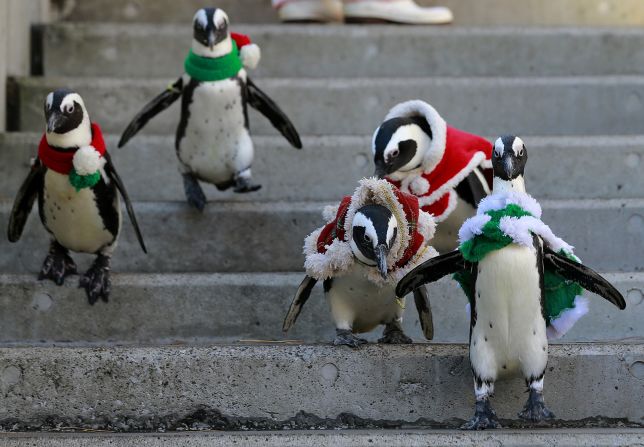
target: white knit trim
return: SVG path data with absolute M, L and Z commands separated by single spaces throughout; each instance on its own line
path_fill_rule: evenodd
M 82 176 L 91 175 L 102 169 L 106 161 L 92 145 L 79 148 L 75 153 L 72 160 L 73 166 L 77 174 Z
M 448 192 L 449 197 L 448 198 L 448 205 L 446 209 L 439 216 L 435 216 L 436 221 L 439 222 L 445 221 L 458 205 L 458 196 L 456 191 L 452 190 Z
M 589 311 L 589 302 L 588 298 L 578 295 L 574 301 L 574 307 L 570 309 L 567 309 L 561 313 L 558 317 L 552 320 L 546 331 L 547 335 L 549 339 L 556 339 L 560 338 L 568 332 L 575 324 L 575 323 Z
M 432 131 L 432 136 L 431 143 L 424 156 L 422 166 L 423 172 L 430 172 L 436 167 L 443 157 L 445 151 L 446 145 L 447 125 L 445 121 L 431 105 L 421 100 L 412 100 L 398 104 L 391 109 L 385 118 L 385 121 L 393 118 L 404 117 L 423 116 L 429 124 Z
M 491 216 L 484 214 L 478 214 L 473 216 L 465 221 L 459 230 L 459 241 L 461 244 L 466 241 L 471 239 L 475 236 L 482 234 L 483 229 L 484 225 L 488 223 L 491 219 Z

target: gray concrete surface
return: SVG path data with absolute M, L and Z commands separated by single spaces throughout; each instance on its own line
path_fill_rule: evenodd
M 344 412 L 367 420 L 432 423 L 454 427 L 473 413 L 472 379 L 465 345 L 445 345 L 365 346 L 358 350 L 319 345 L 279 345 L 253 344 L 232 346 L 180 347 L 74 348 L 0 348 L 0 387 L 3 397 L 0 407 L 0 421 L 30 425 L 60 423 L 79 428 L 117 427 L 124 431 L 144 427 L 172 426 L 182 419 L 194 419 L 197 408 L 209 408 L 202 415 L 210 414 L 216 419 L 251 418 L 258 421 L 286 421 L 302 411 L 320 418 L 335 418 Z M 546 401 L 561 421 L 579 421 L 591 417 L 615 418 L 641 424 L 644 419 L 644 344 L 572 344 L 551 346 L 545 390 Z M 523 379 L 498 383 L 493 403 L 500 418 L 514 420 L 526 397 Z
M 496 25 L 568 25 L 591 26 L 636 26 L 644 24 L 643 6 L 639 0 L 539 0 L 478 0 L 474 2 L 470 0 L 419 0 L 419 4 L 428 5 L 445 5 L 451 8 L 455 15 L 455 24 Z M 224 8 L 235 22 L 257 22 L 264 23 L 278 20 L 275 14 L 270 8 L 270 0 L 221 0 L 217 1 L 185 0 L 178 2 L 174 0 L 94 0 L 90 2 L 78 0 L 68 1 L 67 19 L 74 21 L 94 21 L 105 22 L 109 21 L 142 22 L 184 22 L 191 19 L 196 9 L 205 5 L 216 5 Z
M 0 434 L 0 447 L 22 447 L 31 446 L 52 447 L 216 447 L 233 445 L 241 447 L 259 446 L 274 447 L 361 447 L 367 445 L 377 447 L 449 447 L 453 446 L 470 447 L 523 447 L 539 445 L 555 445 L 559 447 L 606 447 L 620 445 L 638 445 L 644 441 L 644 432 L 640 429 L 565 429 L 561 430 L 541 430 L 529 432 L 522 430 L 512 430 L 477 432 L 468 432 L 445 430 L 359 430 L 257 432 L 251 433 L 229 432 L 166 434 L 106 434 L 102 433 L 82 434 Z
M 333 340 L 335 332 L 320 283 L 316 288 L 293 329 L 286 335 L 281 330 L 283 318 L 302 277 L 303 273 L 267 274 L 115 274 L 110 304 L 99 303 L 93 307 L 87 304 L 84 292 L 77 288 L 77 278 L 71 277 L 65 287 L 57 287 L 51 282 L 38 282 L 33 275 L 0 275 L 0 345 L 72 344 L 77 345 L 100 344 L 187 344 L 209 342 L 231 342 L 243 340 L 295 340 L 327 343 Z M 627 298 L 627 310 L 620 311 L 604 300 L 591 294 L 590 311 L 566 337 L 555 342 L 644 340 L 644 273 L 628 273 L 606 275 Z M 469 329 L 465 308 L 466 299 L 454 281 L 447 278 L 429 287 L 435 325 L 434 342 L 467 342 Z M 417 342 L 425 342 L 412 299 L 406 305 L 404 325 L 406 333 Z M 381 336 L 382 327 L 366 335 L 373 343 Z
M 644 155 L 644 136 L 606 136 L 602 137 L 529 137 L 523 138 L 531 154 L 525 177 L 530 193 L 539 199 L 617 198 L 638 198 L 644 196 L 644 177 L 641 172 Z M 288 200 L 336 200 L 352 191 L 360 178 L 373 174 L 370 136 L 305 137 L 303 151 L 294 151 L 282 137 L 256 136 L 256 155 L 253 170 L 255 180 L 262 185 L 262 189 L 255 194 L 235 194 L 229 191 L 223 193 L 207 186 L 205 191 L 211 200 L 241 201 Z M 176 201 L 184 199 L 182 182 L 178 172 L 174 146 L 174 137 L 143 136 L 132 141 L 131 145 L 121 150 L 116 149 L 117 136 L 109 135 L 107 139 L 108 148 L 132 198 L 138 201 Z M 0 200 L 12 201 L 27 172 L 31 158 L 35 155 L 41 135 L 36 133 L 0 133 Z
M 410 77 L 433 76 L 502 76 L 641 75 L 644 64 L 644 29 L 547 28 L 448 28 L 381 26 L 310 26 L 257 25 L 232 27 L 237 31 L 248 34 L 262 49 L 262 59 L 257 71 L 252 72 L 254 77 Z M 191 21 L 187 20 L 185 25 L 132 24 L 62 23 L 47 26 L 44 36 L 44 62 L 46 76 L 76 76 L 81 73 L 86 76 L 144 77 L 176 77 L 181 73 L 192 35 Z M 143 54 L 147 63 L 139 63 Z M 485 59 L 485 64 L 471 62 Z
M 371 135 L 390 107 L 404 100 L 421 98 L 431 102 L 450 124 L 475 133 L 493 135 L 512 133 L 520 135 L 594 135 L 641 134 L 644 117 L 644 76 L 607 76 L 601 77 L 460 78 L 302 79 L 258 79 L 256 83 L 277 101 L 302 135 Z M 84 98 L 91 117 L 100 124 L 106 132 L 121 133 L 132 118 L 143 106 L 164 89 L 173 78 L 162 79 L 58 78 L 19 79 L 19 121 L 21 130 L 41 130 L 43 126 L 43 102 L 48 92 L 59 87 L 75 88 Z M 178 118 L 178 102 L 147 125 L 143 133 L 174 134 Z M 250 117 L 251 130 L 259 134 L 277 134 L 268 121 L 253 111 Z
M 114 256 L 113 269 L 118 272 L 236 272 L 299 271 L 303 265 L 302 244 L 305 236 L 323 224 L 320 213 L 326 203 L 314 202 L 217 202 L 209 204 L 203 214 L 193 210 L 185 203 L 138 202 L 135 207 L 149 251 L 147 257 L 139 248 L 130 223 L 125 220 L 124 229 Z M 576 247 L 576 254 L 594 269 L 611 272 L 643 270 L 642 253 L 644 241 L 644 200 L 571 200 L 567 201 L 541 201 L 544 210 L 543 219 L 557 235 Z M 46 233 L 34 211 L 27 224 L 25 233 L 18 244 L 10 244 L 4 239 L 0 240 L 0 272 L 35 272 L 39 270 L 48 246 Z M 1 202 L 0 207 L 0 228 L 6 228 L 11 206 L 11 202 Z M 87 266 L 87 257 L 79 256 L 81 268 Z

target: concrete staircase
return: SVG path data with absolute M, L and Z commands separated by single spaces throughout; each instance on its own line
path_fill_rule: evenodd
M 462 27 L 417 28 L 388 26 L 278 26 L 266 0 L 220 0 L 239 31 L 249 33 L 264 51 L 260 70 L 250 75 L 286 110 L 303 136 L 304 150 L 293 151 L 260 115 L 251 114 L 257 154 L 254 170 L 264 189 L 253 195 L 233 195 L 205 187 L 211 202 L 202 216 L 185 205 L 172 144 L 178 107 L 163 113 L 123 150 L 116 150 L 117 136 L 142 105 L 181 74 L 183 57 L 190 40 L 190 19 L 202 0 L 96 0 L 69 2 L 68 21 L 50 25 L 41 32 L 44 76 L 13 80 L 11 119 L 18 132 L 0 135 L 0 228 L 6 228 L 11 203 L 35 150 L 43 124 L 42 105 L 46 92 L 67 85 L 82 93 L 92 118 L 108 132 L 108 147 L 134 201 L 150 254 L 142 255 L 127 221 L 113 262 L 114 286 L 111 302 L 90 307 L 73 278 L 63 288 L 34 280 L 46 251 L 46 235 L 34 212 L 19 245 L 0 244 L 0 429 L 38 432 L 0 435 L 0 447 L 42 445 L 55 446 L 382 445 L 611 445 L 644 443 L 644 272 L 644 49 L 644 31 L 623 25 L 641 25 L 644 7 L 637 1 L 529 1 L 520 9 L 513 0 L 447 0 Z M 552 349 L 545 396 L 558 418 L 548 429 L 531 430 L 514 417 L 525 399 L 520 380 L 499 384 L 494 404 L 508 430 L 482 434 L 451 431 L 472 414 L 464 298 L 453 282 L 445 279 L 430 289 L 436 328 L 436 343 L 407 346 L 369 346 L 356 351 L 327 345 L 333 334 L 322 292 L 317 289 L 288 339 L 280 332 L 282 317 L 302 276 L 301 240 L 321 223 L 321 207 L 351 192 L 360 177 L 371 174 L 370 135 L 392 104 L 416 97 L 431 101 L 452 125 L 493 137 L 505 132 L 521 134 L 532 153 L 527 174 L 528 190 L 540 200 L 553 231 L 574 245 L 583 261 L 605 273 L 627 297 L 628 309 L 621 313 L 599 298 L 592 301 L 590 314 Z M 422 339 L 414 309 L 407 309 L 406 330 L 420 343 Z M 222 433 L 162 434 L 166 431 L 218 430 Z M 102 431 L 152 432 L 156 434 L 110 434 Z M 78 255 L 81 269 L 90 260 Z M 602 27 L 579 28 L 580 22 Z

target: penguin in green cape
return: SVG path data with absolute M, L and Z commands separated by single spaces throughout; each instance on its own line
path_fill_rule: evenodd
M 554 418 L 554 414 L 546 407 L 543 396 L 544 377 L 548 355 L 548 339 L 562 337 L 588 310 L 588 300 L 581 296 L 583 289 L 596 293 L 623 310 L 627 304 L 617 289 L 596 272 L 583 265 L 573 252 L 573 247 L 554 235 L 548 226 L 541 221 L 541 208 L 537 201 L 526 193 L 523 175 L 528 153 L 522 140 L 514 136 L 503 136 L 495 142 L 492 159 L 494 173 L 492 194 L 481 201 L 476 215 L 464 222 L 459 232 L 460 245 L 457 250 L 428 260 L 406 275 L 397 285 L 396 296 L 404 296 L 422 285 L 451 274 L 459 282 L 469 301 L 470 325 L 470 360 L 473 372 L 476 401 L 475 416 L 461 428 L 475 430 L 500 427 L 499 422 L 489 400 L 493 392 L 496 379 L 521 375 L 529 388 L 529 397 L 518 417 L 535 422 Z

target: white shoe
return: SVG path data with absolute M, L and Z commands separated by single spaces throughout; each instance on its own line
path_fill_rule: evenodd
M 453 15 L 450 9 L 446 7 L 420 7 L 412 0 L 394 0 L 386 1 L 370 0 L 364 1 L 355 1 L 347 2 L 344 7 L 345 18 L 349 22 L 383 21 L 406 24 L 446 24 L 453 21 Z
M 343 14 L 343 5 L 341 0 L 299 0 L 287 2 L 278 9 L 278 14 L 281 21 L 290 22 L 342 22 L 344 17 Z

